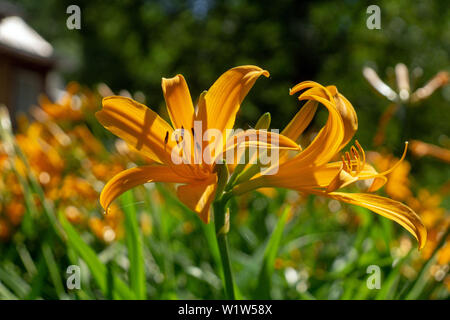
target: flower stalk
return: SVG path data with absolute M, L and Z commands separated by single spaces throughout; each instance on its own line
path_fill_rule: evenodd
M 227 202 L 231 197 L 231 193 L 225 193 L 223 192 L 227 182 L 229 174 L 227 165 L 224 163 L 220 164 L 217 164 L 216 169 L 218 178 L 217 185 L 217 191 L 215 200 L 213 204 L 215 232 L 219 250 L 223 273 L 223 282 L 226 298 L 233 301 L 235 299 L 234 284 L 229 253 L 227 236 L 230 227 L 229 220 L 229 212 L 227 209 Z
M 227 193 L 226 193 L 213 203 L 214 218 L 216 237 L 220 254 L 221 261 L 223 272 L 223 281 L 225 292 L 226 298 L 230 300 L 234 300 L 235 296 L 234 283 L 233 276 L 229 254 L 227 235 L 229 230 L 229 212 L 226 207 L 227 203 L 231 196 Z

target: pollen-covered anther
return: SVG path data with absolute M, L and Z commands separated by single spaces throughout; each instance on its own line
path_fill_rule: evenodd
M 164 140 L 164 144 L 167 145 L 169 136 L 169 132 L 167 130 L 166 132 L 165 139 Z
M 355 144 L 362 156 L 362 164 L 363 169 L 366 163 L 366 156 L 364 150 L 359 143 L 358 140 L 355 140 Z
M 358 176 L 365 166 L 366 162 L 366 158 L 365 153 L 358 141 L 355 141 L 355 146 L 350 147 L 350 152 L 345 152 L 343 156 L 341 156 L 342 161 L 343 165 L 343 170 L 350 174 L 350 175 L 354 177 Z

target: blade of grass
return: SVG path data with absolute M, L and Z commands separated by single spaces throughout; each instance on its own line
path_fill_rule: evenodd
M 4 282 L 2 283 L 11 290 L 14 294 L 20 298 L 25 298 L 31 290 L 31 286 L 23 280 L 21 276 L 12 271 L 11 268 L 7 268 L 2 266 L 0 268 L 0 282 Z
M 390 244 L 392 243 L 393 223 L 392 221 L 380 216 L 377 216 L 378 220 L 380 223 L 382 228 L 382 232 L 384 239 L 386 247 L 386 251 L 389 252 L 390 248 Z
M 25 299 L 29 300 L 33 300 L 39 297 L 40 297 L 42 290 L 47 274 L 48 270 L 46 267 L 45 259 L 44 259 L 42 252 L 37 261 L 37 271 L 31 282 L 31 287 L 32 289 Z
M 98 258 L 96 254 L 91 247 L 84 242 L 78 233 L 66 219 L 63 214 L 60 214 L 60 218 L 61 224 L 65 232 L 66 232 L 68 245 L 72 247 L 77 254 L 85 261 L 89 268 L 94 279 L 104 295 L 106 297 L 108 292 L 107 275 L 107 268 Z M 114 298 L 119 298 L 128 300 L 137 298 L 131 290 L 121 279 L 116 276 L 114 278 Z
M 16 246 L 17 251 L 22 262 L 29 276 L 32 277 L 37 273 L 37 269 L 35 264 L 26 246 L 22 243 L 18 243 Z
M 172 240 L 170 236 L 171 232 L 173 229 L 173 222 L 174 218 L 171 214 L 170 210 L 176 206 L 183 208 L 178 200 L 163 186 L 157 183 L 155 185 L 157 191 L 161 193 L 165 200 L 165 201 L 161 207 L 151 206 L 157 232 L 161 241 L 160 243 L 164 252 L 163 256 L 162 268 L 167 279 L 164 283 L 164 291 L 163 299 L 177 299 L 177 290 L 175 274 L 174 257 L 173 258 Z M 149 193 L 146 201 L 152 202 Z
M 78 298 L 82 300 L 88 300 L 95 299 L 95 295 L 92 293 L 89 279 L 86 279 L 89 277 L 82 277 L 81 280 L 81 284 L 82 288 L 74 290 L 75 293 Z M 69 260 L 72 265 L 79 265 L 81 269 L 80 271 L 82 275 L 83 274 L 88 273 L 86 272 L 82 271 L 88 268 L 84 262 L 78 258 L 77 254 L 76 253 L 72 248 L 68 247 L 66 252 Z M 71 290 L 69 290 L 70 294 Z
M 393 299 L 397 290 L 400 279 L 400 269 L 403 264 L 408 260 L 413 250 L 414 249 L 410 249 L 408 253 L 401 259 L 397 263 L 391 271 L 386 279 L 383 283 L 382 287 L 375 297 L 378 300 L 382 300 Z
M 270 295 L 272 279 L 274 268 L 275 259 L 280 245 L 284 229 L 290 210 L 290 206 L 287 206 L 283 211 L 280 217 L 274 230 L 271 235 L 266 247 L 263 259 L 263 263 L 258 276 L 258 280 L 257 289 L 255 293 L 256 299 L 270 299 Z
M 342 300 L 350 300 L 353 294 L 359 283 L 359 281 L 355 278 L 350 278 L 345 282 L 344 291 L 340 298 Z
M 122 209 L 125 215 L 125 239 L 128 250 L 130 263 L 129 275 L 131 287 L 135 294 L 137 299 L 144 300 L 146 299 L 146 284 L 145 269 L 143 253 L 143 245 L 142 236 L 139 230 L 136 209 L 134 204 L 135 200 L 132 192 L 128 191 L 123 194 L 120 199 L 122 204 Z
M 434 250 L 432 255 L 430 259 L 425 263 L 420 271 L 418 276 L 415 281 L 405 298 L 407 300 L 414 300 L 419 298 L 428 281 L 430 277 L 429 269 L 435 264 L 440 248 L 445 244 L 448 236 L 450 232 L 449 228 L 442 237 L 440 241 Z
M 63 285 L 62 279 L 59 272 L 59 268 L 57 264 L 51 248 L 47 240 L 42 245 L 42 251 L 50 276 L 52 282 L 57 295 L 60 300 L 66 297 L 66 294 Z
M 111 261 L 106 265 L 107 272 L 106 279 L 107 277 L 106 284 L 106 299 L 111 300 L 115 299 L 114 298 L 114 279 L 113 262 Z
M 0 300 L 18 300 L 18 297 L 13 294 L 8 288 L 3 285 L 1 281 L 0 282 Z

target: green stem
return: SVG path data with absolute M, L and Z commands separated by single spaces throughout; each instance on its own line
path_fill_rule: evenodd
M 234 283 L 229 254 L 228 245 L 227 235 L 229 226 L 229 223 L 226 211 L 226 204 L 229 198 L 226 194 L 213 203 L 214 211 L 214 219 L 216 235 L 219 250 L 220 254 L 223 272 L 223 282 L 225 290 L 226 298 L 230 300 L 234 300 L 235 296 Z

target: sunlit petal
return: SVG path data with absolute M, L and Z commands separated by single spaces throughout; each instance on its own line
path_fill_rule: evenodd
M 344 138 L 341 144 L 340 150 L 352 139 L 358 128 L 358 121 L 356 112 L 351 103 L 341 94 L 340 94 L 335 86 L 328 86 L 327 88 L 333 96 L 334 100 L 335 100 L 335 104 L 340 114 L 344 124 Z
M 145 166 L 137 167 L 122 171 L 116 175 L 110 180 L 108 182 L 103 189 L 100 196 L 100 203 L 106 211 L 114 200 L 123 193 L 128 190 L 139 185 L 149 182 L 164 182 L 185 183 L 189 181 L 185 178 L 178 175 L 169 168 L 161 165 L 151 165 L 149 166 Z
M 179 199 L 187 206 L 192 210 L 197 213 L 203 222 L 209 223 L 210 217 L 210 206 L 214 199 L 217 186 L 216 180 L 214 183 L 208 182 L 193 183 L 179 186 L 177 189 L 177 194 Z
M 344 125 L 340 114 L 335 105 L 334 101 L 330 101 L 331 97 L 331 93 L 323 87 L 317 84 L 317 86 L 304 92 L 304 93 L 300 95 L 299 100 L 311 100 L 316 101 L 322 104 L 328 109 L 329 113 L 328 119 L 325 125 L 320 131 L 312 142 L 301 152 L 292 159 L 280 167 L 280 171 L 285 169 L 289 170 L 293 167 L 304 167 L 312 165 L 319 166 L 324 164 L 331 160 L 336 154 L 340 148 L 344 137 Z M 291 90 L 291 94 L 292 94 L 305 87 L 300 84 Z
M 311 100 L 306 102 L 304 106 L 299 110 L 295 116 L 284 129 L 281 134 L 295 141 L 297 140 L 311 122 L 317 110 L 318 102 L 313 100 Z
M 222 132 L 226 129 L 231 129 L 234 125 L 235 119 L 241 103 L 258 78 L 262 75 L 269 77 L 269 72 L 256 66 L 249 65 L 237 67 L 229 70 L 220 76 L 207 92 L 204 97 L 206 105 L 206 119 L 201 119 L 204 127 L 217 129 Z
M 150 109 L 143 105 L 129 98 L 117 96 L 103 98 L 103 106 L 102 110 L 96 113 L 97 119 L 104 127 L 153 160 L 162 163 L 170 156 L 170 152 L 175 142 L 165 137 L 172 135 L 173 129 L 169 124 Z
M 376 195 L 361 193 L 347 193 L 333 192 L 325 195 L 337 200 L 364 207 L 389 219 L 398 223 L 413 235 L 419 241 L 419 249 L 423 248 L 425 244 L 427 236 L 427 232 L 421 218 L 409 207 L 397 201 Z
M 179 129 L 184 128 L 189 130 L 193 127 L 194 109 L 190 93 L 184 77 L 182 75 L 178 75 L 170 79 L 162 78 L 162 88 L 168 112 L 174 129 Z

